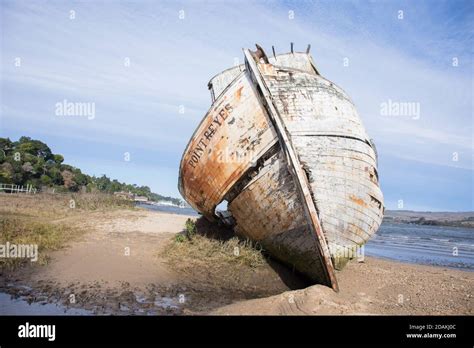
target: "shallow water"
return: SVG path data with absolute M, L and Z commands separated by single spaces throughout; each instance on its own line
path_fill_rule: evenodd
M 368 242 L 365 246 L 365 255 L 391 259 L 404 262 L 439 266 L 474 271 L 474 229 L 456 227 L 432 226 L 409 224 L 394 224 L 386 223 L 381 226 L 375 237 Z
M 33 302 L 30 304 L 25 300 L 20 298 L 14 299 L 8 294 L 0 292 L 0 315 L 91 315 L 91 312 L 84 309 L 74 308 L 68 308 L 56 303 L 47 303 Z
M 194 209 L 190 208 L 181 208 L 174 206 L 158 205 L 154 205 L 139 203 L 138 202 L 136 206 L 150 210 L 155 211 L 167 212 L 168 213 L 183 215 L 200 216 Z

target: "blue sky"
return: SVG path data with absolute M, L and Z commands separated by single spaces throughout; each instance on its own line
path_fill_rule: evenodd
M 258 43 L 271 52 L 272 44 L 278 52 L 287 52 L 292 41 L 298 51 L 311 44 L 313 57 L 322 75 L 344 88 L 354 101 L 368 133 L 376 142 L 379 155 L 379 170 L 386 206 L 394 210 L 402 199 L 404 209 L 465 211 L 473 209 L 473 70 L 472 61 L 474 5 L 472 1 L 296 1 L 191 1 L 187 2 L 155 1 L 1 1 L 1 105 L 0 136 L 16 139 L 23 134 L 44 141 L 56 152 L 64 155 L 67 162 L 89 174 L 106 175 L 126 182 L 149 186 L 157 193 L 179 196 L 177 188 L 178 166 L 182 152 L 197 124 L 210 106 L 210 98 L 206 85 L 212 76 L 234 64 L 235 59 L 243 60 L 242 48 Z M 55 114 L 55 104 L 64 100 L 95 103 L 96 117 L 60 117 Z M 420 106 L 420 117 L 381 115 L 381 104 L 388 101 L 415 102 Z M 123 160 L 126 152 L 130 153 L 130 161 Z M 16 67 L 17 58 L 21 58 L 21 65 Z M 455 57 L 459 65 L 452 66 Z M 123 64 L 128 57 L 130 65 Z

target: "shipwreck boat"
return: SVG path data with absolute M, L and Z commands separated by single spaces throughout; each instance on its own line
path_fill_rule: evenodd
M 179 190 L 188 203 L 210 220 L 232 221 L 236 233 L 259 243 L 270 254 L 310 278 L 313 282 L 327 285 L 338 291 L 335 269 L 341 269 L 380 227 L 384 210 L 383 198 L 378 181 L 376 149 L 364 128 L 352 101 L 342 89 L 320 75 L 309 52 L 293 52 L 293 43 L 290 53 L 268 56 L 258 44 L 256 52 L 244 49 L 245 64 L 225 70 L 211 79 L 208 86 L 212 96 L 212 105 L 194 133 L 184 152 L 180 165 Z M 216 212 L 216 206 L 227 200 L 227 214 Z

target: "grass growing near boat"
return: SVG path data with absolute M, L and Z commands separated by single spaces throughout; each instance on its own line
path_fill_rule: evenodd
M 198 228 L 204 225 L 209 228 L 208 223 L 201 218 L 197 225 L 193 219 L 188 219 L 185 224 L 185 228 L 183 232 L 176 235 L 173 241 L 162 251 L 162 255 L 176 268 L 181 270 L 185 270 L 192 264 L 192 268 L 201 266 L 210 272 L 217 269 L 228 266 L 240 266 L 253 269 L 263 266 L 266 262 L 261 250 L 248 240 L 242 240 L 235 236 L 219 239 L 207 232 L 205 228 Z M 214 229 L 220 229 L 216 225 Z

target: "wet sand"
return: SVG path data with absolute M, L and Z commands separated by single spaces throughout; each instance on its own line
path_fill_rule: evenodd
M 173 236 L 183 230 L 187 216 L 140 210 L 124 210 L 85 212 L 66 217 L 60 221 L 87 231 L 80 239 L 70 243 L 68 247 L 51 253 L 51 262 L 46 266 L 37 265 L 22 268 L 14 272 L 4 272 L 0 280 L 0 291 L 25 299 L 30 302 L 59 303 L 68 308 L 81 308 L 96 314 L 222 314 L 275 314 L 279 315 L 308 314 L 474 314 L 473 296 L 474 292 L 474 273 L 436 267 L 408 264 L 366 257 L 364 263 L 352 262 L 342 271 L 338 273 L 340 292 L 335 294 L 331 289 L 319 285 L 293 290 L 297 287 L 305 287 L 304 283 L 288 270 L 271 263 L 255 269 L 239 268 L 240 275 L 232 282 L 221 283 L 217 274 L 214 282 L 201 268 L 184 274 L 174 270 L 160 254 L 160 250 L 173 241 Z

